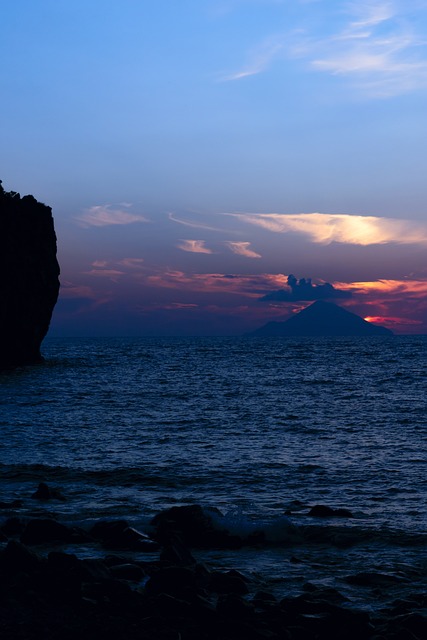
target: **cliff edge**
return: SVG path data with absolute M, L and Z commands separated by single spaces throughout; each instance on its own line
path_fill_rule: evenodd
M 53 310 L 57 300 L 59 291 L 59 266 L 56 255 L 57 251 L 56 237 L 51 208 L 39 202 L 31 195 L 22 196 L 15 192 L 5 192 L 0 182 L 0 364 L 0 368 L 6 368 L 43 361 L 40 351 L 40 345 L 48 330 Z

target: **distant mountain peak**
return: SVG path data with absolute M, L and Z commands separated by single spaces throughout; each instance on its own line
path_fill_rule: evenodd
M 359 316 L 335 304 L 321 300 L 310 305 L 284 322 L 273 321 L 268 323 L 251 333 L 254 336 L 376 336 L 393 335 L 393 332 L 385 327 L 369 323 Z

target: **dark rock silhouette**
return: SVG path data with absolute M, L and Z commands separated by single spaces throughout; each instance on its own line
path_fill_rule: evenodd
M 260 575 L 246 576 L 235 570 L 223 571 L 192 560 L 186 566 L 151 555 L 141 558 L 141 553 L 101 557 L 78 557 L 78 543 L 89 542 L 81 532 L 53 520 L 29 519 L 21 538 L 14 528 L 1 527 L 6 537 L 0 549 L 0 627 L 4 640 L 34 640 L 38 638 L 91 640 L 95 638 L 171 640 L 234 640 L 242 638 L 249 640 L 342 640 L 369 640 L 380 639 L 419 640 L 426 637 L 427 621 L 426 613 L 427 595 L 413 591 L 409 597 L 395 597 L 402 585 L 410 584 L 414 577 L 400 566 L 392 573 L 370 570 L 343 576 L 340 583 L 369 593 L 368 597 L 374 608 L 367 610 L 357 609 L 351 598 L 332 587 L 305 581 L 298 595 L 287 593 L 279 601 L 273 593 L 256 590 L 260 581 Z M 171 515 L 185 518 L 199 516 L 194 504 L 191 511 L 166 513 L 169 521 Z M 76 554 L 65 551 L 71 541 Z M 381 601 L 380 609 L 375 611 L 375 602 Z
M 317 301 L 284 322 L 270 322 L 254 331 L 251 335 L 256 336 L 380 336 L 393 335 L 392 331 L 382 326 L 371 324 L 359 316 L 335 304 L 323 301 Z
M 57 249 L 55 232 L 51 208 L 39 202 L 31 194 L 21 198 L 18 192 L 5 192 L 0 182 L 0 253 L 1 277 L 0 300 L 0 369 L 43 361 L 40 351 L 40 345 L 48 330 L 52 313 L 58 297 L 59 289 L 59 267 L 56 255 Z

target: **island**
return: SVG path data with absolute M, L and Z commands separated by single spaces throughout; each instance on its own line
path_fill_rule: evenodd
M 333 303 L 319 300 L 305 308 L 285 321 L 271 321 L 256 330 L 249 335 L 258 337 L 271 336 L 302 336 L 390 336 L 394 333 L 388 328 L 368 322 L 361 317 Z

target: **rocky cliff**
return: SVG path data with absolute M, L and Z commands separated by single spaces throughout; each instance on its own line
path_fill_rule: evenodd
M 59 267 L 56 255 L 57 249 L 55 232 L 51 208 L 39 202 L 31 195 L 21 197 L 17 192 L 5 192 L 0 182 L 0 364 L 0 368 L 12 367 L 41 361 L 40 345 L 48 330 L 53 309 L 57 300 L 59 289 Z

